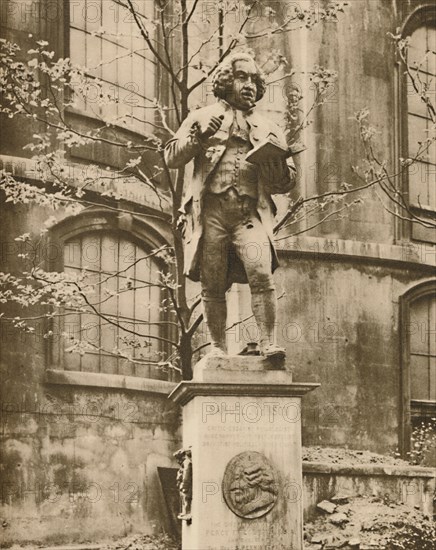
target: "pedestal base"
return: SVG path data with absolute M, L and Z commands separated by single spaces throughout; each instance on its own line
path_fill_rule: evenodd
M 301 397 L 319 384 L 292 384 L 292 374 L 283 369 L 265 370 L 265 359 L 254 357 L 227 357 L 209 360 L 197 368 L 194 381 L 180 383 L 169 397 L 183 406 L 183 448 L 190 448 L 192 455 L 192 522 L 183 524 L 183 550 L 303 550 L 301 435 Z

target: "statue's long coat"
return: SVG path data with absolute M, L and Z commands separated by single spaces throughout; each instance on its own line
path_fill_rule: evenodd
M 165 146 L 165 158 L 169 168 L 180 168 L 194 158 L 194 166 L 192 178 L 185 182 L 184 197 L 182 211 L 187 215 L 187 225 L 184 238 L 185 246 L 185 274 L 194 281 L 199 281 L 199 264 L 202 229 L 202 220 L 203 200 L 209 175 L 217 165 L 224 153 L 230 134 L 233 121 L 233 110 L 230 105 L 220 99 L 217 103 L 191 112 L 182 124 L 176 134 Z M 288 158 L 287 163 L 288 169 L 284 171 L 285 175 L 281 181 L 262 181 L 259 176 L 257 211 L 269 237 L 273 272 L 278 265 L 278 260 L 273 244 L 273 221 L 276 210 L 270 194 L 287 193 L 295 184 L 295 167 L 292 160 Z M 249 128 L 249 140 L 254 147 L 271 135 L 285 148 L 286 141 L 283 131 L 273 122 L 251 110 L 246 117 Z M 207 142 L 206 148 L 201 146 L 193 136 L 195 124 L 207 124 L 212 116 L 219 117 L 224 116 L 220 129 Z M 229 287 L 233 282 L 248 283 L 242 263 L 235 254 L 229 254 Z

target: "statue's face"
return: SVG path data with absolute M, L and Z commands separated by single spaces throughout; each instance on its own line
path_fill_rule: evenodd
M 254 106 L 256 100 L 257 90 L 256 83 L 257 69 L 253 60 L 239 60 L 234 63 L 233 68 L 234 79 L 232 88 L 226 98 L 229 104 L 238 109 L 243 110 L 248 110 Z

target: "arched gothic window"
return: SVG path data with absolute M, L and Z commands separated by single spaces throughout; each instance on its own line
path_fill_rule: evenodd
M 410 450 L 411 436 L 411 430 L 436 417 L 436 280 L 423 283 L 409 290 L 401 299 L 401 315 L 402 375 L 403 423 L 403 452 Z
M 429 132 L 434 123 L 434 119 L 420 96 L 420 90 L 427 89 L 430 97 L 434 96 L 436 89 L 436 22 L 436 7 L 428 6 L 417 11 L 410 19 L 405 28 L 404 35 L 409 37 L 410 43 L 407 54 L 407 60 L 414 76 L 415 85 L 409 75 L 404 77 L 405 99 L 404 105 L 407 115 L 404 119 L 404 135 L 403 152 L 405 157 L 414 158 L 427 138 L 431 136 Z M 416 240 L 436 243 L 436 229 L 430 225 L 436 220 L 436 144 L 434 141 L 427 149 L 419 160 L 410 167 L 408 173 L 408 201 L 411 209 L 424 223 L 411 223 L 411 237 Z M 425 220 L 433 220 L 426 228 Z
M 167 294 L 161 283 L 162 259 L 154 252 L 163 244 L 146 238 L 147 229 L 138 230 L 139 221 L 132 221 L 135 231 L 130 232 L 117 226 L 120 222 L 116 214 L 100 214 L 91 212 L 72 220 L 64 220 L 54 231 L 53 239 L 59 244 L 62 252 L 53 268 L 66 274 L 66 290 L 71 289 L 71 299 L 67 298 L 62 312 L 57 321 L 56 331 L 60 336 L 58 349 L 51 354 L 51 368 L 82 372 L 93 372 L 169 380 L 173 375 L 170 364 L 171 355 L 175 350 L 170 342 L 174 340 L 174 331 Z
M 409 357 L 411 380 L 411 397 L 412 401 L 436 402 L 436 289 L 434 292 L 427 295 L 421 296 L 410 303 L 410 321 L 409 325 L 410 345 L 410 353 Z

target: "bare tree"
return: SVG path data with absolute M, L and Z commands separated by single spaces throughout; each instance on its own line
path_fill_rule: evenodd
M 110 350 L 91 342 L 80 333 L 70 340 L 68 351 L 83 353 L 92 348 L 134 361 L 151 361 L 161 368 L 175 368 L 188 380 L 192 375 L 192 356 L 206 344 L 196 338 L 203 319 L 199 296 L 190 296 L 183 273 L 184 261 L 181 230 L 178 223 L 185 178 L 184 170 L 171 171 L 165 163 L 163 147 L 194 105 L 200 89 L 223 59 L 236 49 L 252 50 L 269 38 L 303 27 L 311 28 L 324 20 L 336 20 L 345 3 L 333 3 L 323 10 L 296 9 L 279 22 L 271 9 L 266 27 L 253 30 L 249 23 L 261 4 L 256 0 L 244 4 L 243 14 L 235 28 L 227 29 L 226 18 L 241 5 L 232 1 L 220 3 L 217 12 L 201 21 L 207 32 L 195 37 L 201 3 L 196 0 L 180 0 L 159 3 L 153 17 L 147 16 L 130 0 L 110 0 L 131 16 L 145 49 L 158 68 L 162 94 L 146 98 L 132 113 L 114 119 L 111 109 L 119 101 L 88 68 L 75 66 L 69 59 L 55 59 L 46 42 L 40 40 L 31 51 L 22 52 L 17 45 L 2 40 L 0 63 L 1 70 L 2 116 L 30 122 L 37 130 L 27 148 L 31 151 L 35 170 L 34 182 L 28 182 L 3 169 L 1 184 L 7 202 L 36 204 L 73 214 L 96 207 L 157 221 L 168 229 L 169 243 L 152 250 L 137 262 L 158 260 L 162 266 L 151 280 L 141 283 L 162 290 L 162 300 L 157 306 L 166 314 L 165 319 L 152 323 L 166 329 L 157 334 L 147 322 L 139 329 L 122 322 L 117 316 L 104 314 L 102 306 L 110 297 L 106 290 L 107 276 L 91 283 L 87 271 L 77 274 L 46 271 L 34 251 L 35 238 L 44 240 L 51 223 L 38 236 L 25 234 L 17 237 L 31 252 L 22 254 L 27 266 L 21 275 L 1 274 L 2 302 L 13 302 L 25 308 L 35 305 L 47 309 L 39 315 L 3 316 L 17 327 L 32 332 L 38 319 L 57 319 L 79 314 L 95 315 L 101 325 L 115 325 L 122 333 Z M 391 173 L 376 154 L 372 142 L 375 134 L 368 123 L 368 112 L 362 111 L 355 116 L 365 148 L 368 166 L 364 173 L 355 168 L 356 176 L 362 180 L 357 186 L 344 182 L 336 190 L 308 197 L 289 198 L 289 208 L 276 225 L 277 240 L 286 239 L 345 215 L 348 209 L 362 202 L 362 192 L 371 188 L 384 195 L 390 205 L 399 206 L 393 213 L 427 224 L 408 209 L 408 204 L 397 184 L 399 174 L 420 158 L 434 140 L 427 140 L 414 158 L 404 160 L 399 173 Z M 312 114 L 325 103 L 336 76 L 333 71 L 317 66 L 306 73 L 314 91 L 313 101 L 306 113 L 300 109 L 302 95 L 297 87 L 289 87 L 287 98 L 287 137 L 290 145 L 298 140 L 302 131 L 310 125 Z M 122 167 L 107 169 L 97 165 L 88 167 L 86 175 L 77 181 L 70 156 L 77 148 L 104 144 L 120 150 L 127 159 Z M 262 65 L 270 85 L 288 79 L 292 82 L 295 75 L 280 52 L 271 50 Z M 93 118 L 99 123 L 91 129 L 84 129 L 66 114 L 80 100 L 87 101 L 91 87 L 98 91 Z M 131 207 L 117 186 L 119 182 L 143 186 L 155 208 L 139 209 Z M 419 72 L 408 67 L 402 43 L 397 40 L 398 50 L 423 100 L 435 117 L 433 103 L 419 81 Z M 129 137 L 118 129 L 133 118 L 140 121 L 146 129 L 137 139 Z M 160 341 L 168 350 L 160 357 L 151 352 L 153 341 Z M 129 280 L 115 295 L 121 295 L 138 290 Z M 94 299 L 96 287 L 100 288 L 98 300 Z M 106 29 L 98 29 L 95 34 L 105 33 Z M 110 277 L 123 275 L 120 270 Z

